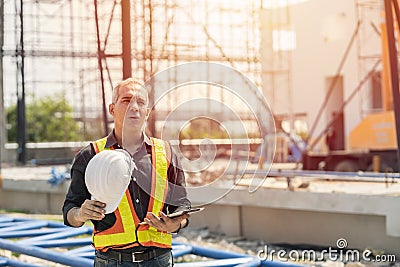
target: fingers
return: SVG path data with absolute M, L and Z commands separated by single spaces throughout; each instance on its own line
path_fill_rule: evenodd
M 163 231 L 166 231 L 165 222 L 162 221 L 161 218 L 158 217 L 153 214 L 154 213 L 148 212 L 146 218 L 144 220 L 146 223 L 153 227 Z
M 102 220 L 105 216 L 105 209 L 104 211 L 105 205 L 106 204 L 95 200 L 89 200 L 87 199 L 82 205 L 80 209 L 80 214 L 81 218 L 83 221 L 90 220 Z
M 170 218 L 165 214 L 162 212 L 160 212 L 160 218 L 166 222 L 169 222 L 174 223 L 179 222 L 179 223 L 183 220 L 190 217 L 190 215 L 188 214 L 184 214 L 180 216 L 172 218 Z
M 159 230 L 169 232 L 173 232 L 177 230 L 180 226 L 180 223 L 185 219 L 189 217 L 188 213 L 174 218 L 170 218 L 162 212 L 160 212 L 160 217 L 158 217 L 152 213 L 148 211 L 146 219 L 145 217 L 144 222 L 155 228 Z

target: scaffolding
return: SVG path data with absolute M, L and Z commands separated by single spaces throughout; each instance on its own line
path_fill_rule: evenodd
M 285 5 L 269 9 L 262 6 L 260 11 L 262 15 L 260 19 L 260 29 L 263 37 L 261 41 L 263 48 L 261 52 L 262 62 L 262 68 L 263 92 L 270 102 L 274 111 L 281 114 L 285 113 L 287 118 L 293 113 L 292 108 L 293 108 L 291 88 L 291 54 L 296 45 L 295 40 L 295 33 L 291 23 L 290 6 L 287 0 L 281 2 Z
M 97 118 L 97 110 L 95 106 L 101 106 L 101 100 L 98 90 L 98 81 L 97 56 L 95 48 L 96 42 L 94 31 L 92 4 L 86 1 L 24 1 L 10 0 L 4 2 L 4 21 L 3 76 L 4 96 L 5 108 L 16 104 L 24 89 L 27 103 L 47 95 L 52 96 L 56 94 L 65 96 L 69 101 L 75 112 L 74 116 L 86 126 L 86 118 Z
M 381 25 L 384 20 L 383 11 L 383 2 L 376 0 L 355 0 L 356 17 L 360 25 L 357 37 L 358 76 L 361 81 L 372 69 L 373 71 L 368 83 L 365 84 L 366 90 L 360 90 L 359 96 L 360 100 L 360 107 L 359 105 L 360 114 L 364 117 L 373 112 L 379 111 L 382 109 L 381 82 L 381 76 L 382 64 L 376 65 L 377 61 L 381 61 L 382 56 L 381 45 Z
M 105 103 L 109 104 L 111 97 L 111 90 L 115 82 L 122 79 L 121 64 L 121 1 L 113 1 L 97 0 L 98 27 L 100 50 L 97 46 L 95 5 L 90 1 L 47 0 L 43 1 L 27 0 L 5 0 L 4 5 L 4 36 L 5 40 L 3 49 L 4 71 L 4 98 L 6 107 L 13 105 L 24 87 L 27 102 L 37 98 L 57 92 L 64 95 L 72 103 L 77 119 L 86 125 L 90 119 L 98 119 L 101 114 L 101 108 L 104 104 L 102 99 L 101 82 L 98 64 L 98 56 L 103 64 L 105 96 Z M 143 1 L 131 1 L 132 76 L 140 80 L 144 81 L 156 72 L 177 64 L 199 60 L 219 62 L 232 66 L 245 74 L 259 86 L 261 85 L 261 66 L 259 57 L 260 45 L 260 34 L 258 30 L 258 11 L 260 7 L 259 1 L 250 1 L 235 3 L 227 0 L 213 1 L 141 0 Z M 172 95 L 168 102 L 171 107 L 180 101 Z M 24 60 L 24 70 L 20 69 Z

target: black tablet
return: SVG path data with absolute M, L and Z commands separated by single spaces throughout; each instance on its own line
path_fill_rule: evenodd
M 188 213 L 190 213 L 188 214 L 193 213 L 199 212 L 205 209 L 203 208 L 192 208 L 190 209 L 184 210 L 172 213 L 167 215 L 170 218 L 174 218 Z

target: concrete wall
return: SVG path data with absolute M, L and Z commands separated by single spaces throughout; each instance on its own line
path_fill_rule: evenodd
M 222 231 L 231 236 L 244 236 L 249 238 L 264 239 L 273 243 L 291 243 L 296 244 L 300 243 L 330 246 L 335 247 L 336 241 L 340 238 L 346 238 L 350 248 L 364 249 L 369 248 L 383 249 L 386 253 L 390 253 L 400 257 L 400 202 L 398 196 L 371 195 L 363 195 L 339 193 L 326 193 L 302 192 L 268 189 L 260 189 L 250 195 L 246 189 L 236 189 L 211 206 L 207 206 L 203 212 L 192 215 L 191 227 L 208 227 L 212 230 Z M 194 202 L 205 203 L 208 196 L 218 194 L 215 192 L 204 193 L 206 192 L 192 192 L 191 198 Z M 221 189 L 212 189 L 215 191 L 226 192 Z
M 400 258 L 400 238 L 386 235 L 385 216 L 348 214 L 323 212 L 300 211 L 287 209 L 279 209 L 244 206 L 214 205 L 208 207 L 202 213 L 191 215 L 191 220 L 190 227 L 209 227 L 210 230 L 222 232 L 229 236 L 243 236 L 247 238 L 263 240 L 273 243 L 308 244 L 336 247 L 336 241 L 340 238 L 346 239 L 350 248 L 364 249 L 369 248 L 382 249 L 388 254 L 394 254 Z
M 61 210 L 69 184 L 70 183 L 64 183 L 58 186 L 53 187 L 45 180 L 25 181 L 27 180 L 16 180 L 2 179 L 2 186 L 0 189 L 0 209 L 9 209 L 15 211 L 21 211 L 34 213 L 55 214 L 61 214 Z
M 89 142 L 51 142 L 47 143 L 27 143 L 27 153 L 26 157 L 29 164 L 32 160 L 32 163 L 41 165 L 42 164 L 61 164 L 72 163 L 73 157 L 80 149 L 89 144 Z M 17 143 L 7 143 L 6 146 L 5 152 L 2 156 L 2 162 L 11 165 L 15 165 L 17 160 Z

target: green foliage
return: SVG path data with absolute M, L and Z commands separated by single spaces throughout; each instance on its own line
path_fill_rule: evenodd
M 16 128 L 17 122 L 17 112 L 16 105 L 10 107 L 6 110 L 7 128 L 7 140 L 10 142 L 15 142 L 17 138 L 17 126 Z
M 79 130 L 78 125 L 72 116 L 73 110 L 71 106 L 63 95 L 57 94 L 57 95 L 50 97 L 49 96 L 37 99 L 26 105 L 27 142 L 40 142 L 63 141 L 75 141 L 80 139 Z M 17 138 L 17 108 L 15 104 L 7 109 L 8 133 L 8 142 L 15 142 Z
M 206 118 L 200 118 L 191 121 L 180 133 L 180 139 L 196 139 L 211 138 L 222 139 L 229 138 L 228 133 L 214 121 Z

